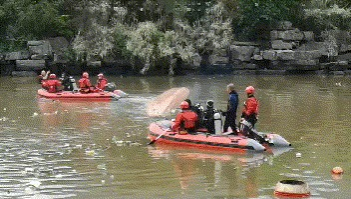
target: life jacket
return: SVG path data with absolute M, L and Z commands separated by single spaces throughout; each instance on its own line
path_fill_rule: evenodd
M 182 112 L 177 115 L 175 123 L 173 127 L 173 130 L 177 131 L 185 129 L 186 130 L 193 130 L 197 127 L 198 119 L 198 115 L 194 112 L 190 110 L 183 110 L 183 112 Z
M 79 86 L 81 91 L 85 93 L 91 92 L 90 91 L 91 84 L 89 79 L 87 78 L 81 78 L 79 81 Z
M 47 89 L 49 93 L 56 93 L 58 91 L 58 87 L 62 86 L 61 85 L 60 81 L 54 79 L 50 79 L 45 82 L 46 89 Z
M 105 90 L 105 86 L 106 87 L 108 82 L 106 78 L 101 78 L 103 79 L 98 79 L 97 85 L 96 86 L 98 89 Z
M 251 97 L 248 97 L 244 105 L 243 114 L 247 116 L 253 115 L 257 115 L 259 110 L 259 105 L 258 100 L 253 96 L 249 96 Z

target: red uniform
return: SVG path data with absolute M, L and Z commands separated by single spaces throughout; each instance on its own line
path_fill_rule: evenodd
M 43 81 L 42 86 L 44 88 L 47 90 L 48 90 L 49 93 L 54 93 L 58 92 L 60 87 L 61 87 L 61 82 L 58 80 L 54 79 L 51 79 Z
M 108 80 L 105 78 L 101 78 L 103 79 L 99 79 L 98 78 L 96 87 L 99 91 L 99 88 L 101 90 L 105 90 L 106 87 L 108 83 Z
M 82 93 L 89 93 L 90 91 L 90 87 L 92 86 L 90 82 L 89 78 L 83 77 L 79 80 L 79 84 L 80 90 Z
M 258 110 L 259 106 L 258 102 L 256 98 L 252 96 L 252 97 L 247 98 L 243 111 L 243 113 L 247 116 L 254 114 L 258 115 Z
M 178 131 L 185 130 L 195 131 L 197 126 L 198 120 L 198 115 L 194 112 L 190 110 L 183 110 L 182 112 L 177 115 L 175 122 L 172 128 L 174 131 Z

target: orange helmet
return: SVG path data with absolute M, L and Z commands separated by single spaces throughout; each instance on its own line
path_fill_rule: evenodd
M 83 72 L 82 77 L 85 78 L 89 78 L 89 74 L 87 72 Z
M 180 104 L 180 108 L 183 109 L 188 109 L 189 107 L 189 103 L 185 101 L 184 101 Z
M 55 79 L 56 77 L 56 75 L 54 74 L 50 74 L 49 77 L 51 79 Z
M 254 94 L 255 90 L 256 89 L 252 86 L 248 86 L 245 90 L 247 94 Z

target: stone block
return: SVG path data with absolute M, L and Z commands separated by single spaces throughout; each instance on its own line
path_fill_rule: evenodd
M 211 65 L 216 64 L 228 64 L 229 62 L 229 57 L 225 56 L 210 55 L 209 60 L 209 61 Z
M 40 70 L 44 68 L 45 68 L 45 60 L 16 60 L 16 70 L 21 71 L 31 71 Z
M 295 51 L 289 50 L 278 50 L 276 53 L 276 55 L 279 61 L 280 60 L 286 61 L 289 60 L 294 60 L 295 58 Z
M 13 76 L 22 77 L 33 77 L 37 76 L 37 73 L 33 71 L 12 71 L 11 75 Z
M 319 54 L 324 56 L 328 56 L 328 52 L 327 45 L 325 42 L 310 42 L 306 43 L 300 46 L 297 50 L 304 51 L 312 51 L 314 50 L 319 51 Z
M 250 61 L 252 56 L 254 52 L 256 47 L 252 46 L 243 46 L 231 45 L 230 48 L 231 60 L 249 61 Z
M 87 64 L 88 67 L 97 68 L 101 67 L 101 61 L 88 61 Z
M 322 55 L 322 53 L 321 52 L 317 50 L 313 50 L 307 51 L 306 51 L 299 50 L 295 51 L 295 59 L 298 60 L 306 60 L 319 59 Z
M 298 29 L 292 29 L 294 30 L 289 30 L 283 31 L 281 36 L 282 38 L 280 39 L 287 41 L 300 41 L 304 39 L 304 34 Z
M 28 51 L 20 51 L 18 52 L 10 52 L 5 54 L 5 60 L 10 61 L 25 59 L 28 59 L 30 56 Z
M 262 55 L 258 55 L 256 54 L 254 55 L 253 55 L 252 59 L 256 61 L 260 61 L 264 59 L 263 58 Z
M 41 41 L 42 45 L 34 45 L 28 46 L 28 49 L 31 55 L 35 54 L 44 55 L 51 55 L 52 53 L 52 49 L 49 42 L 47 41 Z
M 274 41 L 272 40 L 278 40 L 279 39 L 279 35 L 277 30 L 272 30 L 270 33 L 270 40 Z
M 49 57 L 46 55 L 39 54 L 35 54 L 31 56 L 31 60 L 39 60 L 46 59 Z
M 296 59 L 298 60 L 294 60 L 290 63 L 294 65 L 307 66 L 317 66 L 319 62 L 318 60 L 304 60 Z
M 303 40 L 308 41 L 314 41 L 314 32 L 312 31 L 304 31 L 302 32 L 304 36 Z
M 28 41 L 27 44 L 28 48 L 30 46 L 36 46 L 43 45 L 43 41 Z
M 274 61 L 272 60 L 277 60 L 277 58 L 276 51 L 272 50 L 265 50 L 261 52 L 263 59 L 269 60 Z
M 293 47 L 292 43 L 281 41 L 283 40 L 273 40 L 272 42 L 271 40 L 271 45 L 273 49 L 281 50 L 285 50 L 290 49 L 290 51 Z
M 293 29 L 292 23 L 289 21 L 280 21 L 282 22 L 278 22 L 277 29 L 282 30 L 289 30 Z

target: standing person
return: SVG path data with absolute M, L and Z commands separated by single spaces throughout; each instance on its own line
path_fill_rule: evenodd
M 257 132 L 257 131 L 253 129 L 258 119 L 259 104 L 258 100 L 254 97 L 255 89 L 253 86 L 249 86 L 244 90 L 247 94 L 247 98 L 244 104 L 244 106 L 241 117 L 242 133 L 250 138 L 254 139 L 262 143 L 265 142 L 264 138 L 263 138 L 255 132 Z
M 231 83 L 227 85 L 227 92 L 229 95 L 227 107 L 227 111 L 225 114 L 226 118 L 225 119 L 224 128 L 223 126 L 223 131 L 226 132 L 228 131 L 228 127 L 231 127 L 233 134 L 237 134 L 238 132 L 236 124 L 236 114 L 239 101 L 238 94 L 235 90 L 234 85 L 235 84 Z
M 49 77 L 50 78 L 42 83 L 42 87 L 46 89 L 49 93 L 55 93 L 61 90 L 61 83 L 60 81 L 56 79 L 56 75 L 54 74 L 50 74 Z
M 92 85 L 91 85 L 88 72 L 83 72 L 82 77 L 79 81 L 80 92 L 83 93 L 89 93 L 91 90 Z
M 188 134 L 186 133 L 192 134 L 196 133 L 197 126 L 198 122 L 198 116 L 195 112 L 191 110 L 188 102 L 184 101 L 180 104 L 180 108 L 183 110 L 176 116 L 176 118 L 175 122 L 172 128 L 173 131 L 177 131 L 180 134 Z
M 96 85 L 97 91 L 104 91 L 108 83 L 108 80 L 104 77 L 103 73 L 100 73 L 96 76 L 98 76 L 97 84 Z

